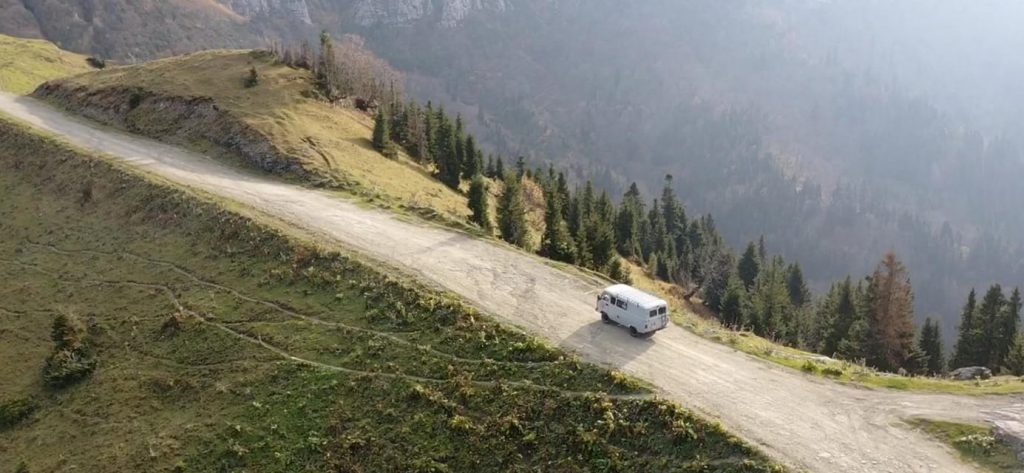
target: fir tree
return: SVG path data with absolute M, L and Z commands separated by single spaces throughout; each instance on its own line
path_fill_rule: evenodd
M 931 318 L 927 318 L 921 329 L 920 337 L 918 343 L 918 349 L 923 355 L 925 361 L 924 366 L 926 373 L 933 376 L 940 375 L 944 370 L 944 359 L 940 328 L 937 322 L 933 321 Z
M 978 309 L 978 322 L 980 322 L 982 340 L 981 341 L 978 361 L 980 365 L 989 367 L 994 370 L 1000 366 L 1002 361 L 999 357 L 998 348 L 1000 322 L 999 318 L 1006 304 L 1006 299 L 999 284 L 993 284 L 986 293 Z
M 811 295 L 803 276 L 801 268 L 798 263 L 793 263 L 787 269 L 788 278 L 787 283 L 790 300 L 794 307 L 802 307 L 810 302 Z
M 502 157 L 500 155 L 495 158 L 495 178 L 503 178 L 505 174 L 504 166 Z
M 526 164 L 525 157 L 519 156 L 516 161 L 515 167 L 516 169 L 516 173 L 517 177 L 521 179 L 526 176 Z
M 489 208 L 488 186 L 487 181 L 482 175 L 477 174 L 472 179 L 469 191 L 469 206 L 472 212 L 471 220 L 488 234 L 493 232 Z
M 719 313 L 723 324 L 729 327 L 738 327 L 743 321 L 747 319 L 747 292 L 743 285 L 743 283 L 737 275 L 732 275 L 728 280 L 724 296 L 722 297 L 721 306 Z
M 858 302 L 851 279 L 847 277 L 844 281 L 833 285 L 819 307 L 818 317 L 823 326 L 823 340 L 820 352 L 831 357 L 840 351 L 840 345 L 844 340 L 848 339 L 852 325 L 859 319 Z
M 373 147 L 378 151 L 383 152 L 387 147 L 390 141 L 389 122 L 385 115 L 383 107 L 379 107 L 375 117 L 373 133 Z
M 1019 288 L 1015 288 L 1012 293 L 1004 308 L 1001 318 L 999 337 L 997 344 L 999 351 L 999 365 L 1000 369 L 1006 362 L 1006 359 L 1015 348 L 1017 338 L 1020 315 L 1022 305 L 1021 294 Z
M 1002 372 L 1007 372 L 1015 376 L 1020 376 L 1024 375 L 1024 333 L 1018 332 L 1015 336 L 1012 344 L 1001 369 Z
M 487 158 L 485 175 L 489 178 L 494 178 L 498 175 L 495 167 L 494 158 L 493 154 L 488 154 Z
M 761 260 L 758 255 L 757 249 L 752 241 L 749 244 L 741 257 L 737 268 L 738 274 L 746 289 L 749 290 L 752 288 L 760 270 Z
M 627 257 L 636 257 L 641 256 L 640 233 L 643 211 L 643 203 L 637 185 L 633 182 L 623 198 L 616 219 L 615 229 L 618 252 Z
M 555 260 L 571 263 L 575 263 L 577 258 L 577 250 L 567 225 L 562 216 L 562 197 L 553 191 L 546 196 L 545 231 L 542 241 L 541 250 L 542 255 Z
M 609 266 L 608 275 L 612 280 L 631 285 L 632 281 L 628 268 L 622 262 L 621 258 L 615 257 Z
M 976 292 L 973 288 L 969 293 L 968 300 L 961 313 L 961 318 L 958 338 L 950 364 L 951 369 L 975 365 L 977 364 L 979 358 L 980 342 L 980 332 L 976 320 L 977 305 L 976 307 Z
M 908 360 L 914 343 L 913 314 L 913 296 L 911 284 L 905 267 L 896 257 L 894 253 L 888 252 L 878 266 L 869 283 L 868 298 L 870 302 L 867 320 L 871 335 L 868 340 L 876 344 L 877 350 L 868 349 L 868 361 L 878 368 L 889 371 L 894 371 L 904 366 Z
M 498 202 L 498 224 L 500 234 L 503 240 L 522 248 L 529 248 L 529 231 L 526 219 L 526 205 L 523 193 L 521 180 L 513 173 L 505 174 L 504 183 L 504 188 Z
M 467 180 L 478 174 L 483 172 L 482 165 L 482 156 L 476 146 L 474 136 L 470 135 L 465 138 L 464 149 L 465 159 L 462 164 L 462 178 Z

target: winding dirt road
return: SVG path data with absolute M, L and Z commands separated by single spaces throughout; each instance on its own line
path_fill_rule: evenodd
M 66 115 L 33 99 L 0 93 L 0 110 L 35 127 L 55 134 L 82 148 L 108 153 L 131 165 L 174 182 L 233 200 L 258 213 L 268 214 L 320 238 L 405 270 L 423 280 L 461 295 L 481 309 L 580 354 L 587 360 L 610 365 L 654 383 L 664 396 L 721 421 L 727 428 L 790 466 L 816 472 L 968 472 L 976 470 L 958 461 L 949 449 L 906 427 L 900 419 L 915 416 L 964 421 L 977 421 L 1024 417 L 1021 397 L 963 397 L 871 390 L 841 385 L 776 366 L 672 326 L 648 340 L 631 339 L 624 330 L 601 324 L 592 307 L 598 284 L 553 268 L 535 258 L 497 244 L 432 226 L 406 222 L 386 212 L 363 208 L 335 196 L 234 169 L 201 155 L 146 139 L 106 129 Z

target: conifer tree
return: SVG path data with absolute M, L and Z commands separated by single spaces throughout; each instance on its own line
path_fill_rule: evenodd
M 847 277 L 844 281 L 833 285 L 819 307 L 818 317 L 823 327 L 823 341 L 819 351 L 827 356 L 832 356 L 840 351 L 840 344 L 850 337 L 850 331 L 853 324 L 859 319 L 858 302 L 851 279 Z
M 453 140 L 454 153 L 450 162 L 454 168 L 452 172 L 457 174 L 461 178 L 465 170 L 467 160 L 476 157 L 466 153 L 466 139 L 464 130 L 464 126 L 461 115 L 457 115 L 455 125 Z
M 729 277 L 724 296 L 721 301 L 720 315 L 722 323 L 729 327 L 738 327 L 743 321 L 747 319 L 747 292 L 738 276 L 735 274 Z
M 940 328 L 937 322 L 933 321 L 931 318 L 927 318 L 921 329 L 920 337 L 918 343 L 918 350 L 922 353 L 925 360 L 925 372 L 930 375 L 935 376 L 940 375 L 944 370 L 944 359 Z
M 373 146 L 377 151 L 382 152 L 386 149 L 390 141 L 389 122 L 383 109 L 383 107 L 379 107 L 374 121 L 373 138 Z
M 526 175 L 526 166 L 525 157 L 519 156 L 516 161 L 515 167 L 517 176 L 521 179 Z
M 1020 320 L 1020 313 L 1022 306 L 1021 294 L 1019 288 L 1015 288 L 1005 306 L 1003 312 L 1000 317 L 1001 319 L 999 338 L 997 342 L 997 346 L 999 350 L 999 369 L 1006 363 L 1006 359 L 1015 348 Z
M 565 174 L 559 171 L 557 179 L 556 192 L 560 195 L 563 206 L 562 208 L 563 212 L 563 218 L 569 223 L 570 209 L 568 204 L 571 200 L 571 196 Z
M 474 136 L 470 135 L 465 138 L 464 151 L 465 159 L 462 164 L 462 179 L 470 179 L 477 174 L 483 172 L 482 165 L 482 156 L 476 146 Z
M 663 189 L 661 200 L 663 213 L 667 232 L 675 244 L 677 250 L 683 247 L 687 233 L 685 211 L 675 194 L 673 187 L 673 177 L 670 173 L 665 176 L 665 185 Z
M 529 231 L 526 219 L 526 205 L 523 193 L 521 180 L 513 173 L 507 173 L 503 181 L 504 188 L 498 202 L 498 224 L 500 234 L 503 240 L 520 247 L 529 249 Z
M 748 291 L 752 288 L 760 270 L 760 266 L 762 261 L 758 255 L 757 249 L 752 241 L 747 247 L 740 259 L 737 269 L 739 277 Z
M 488 154 L 487 158 L 485 175 L 489 178 L 495 178 L 497 174 L 496 168 L 495 167 L 494 158 L 493 154 Z
M 810 302 L 811 297 L 810 292 L 803 277 L 802 270 L 798 263 L 793 263 L 787 269 L 788 278 L 787 283 L 790 300 L 794 307 L 802 307 Z
M 587 227 L 587 237 L 590 244 L 590 256 L 592 268 L 599 271 L 606 272 L 615 255 L 615 238 L 612 223 L 613 205 L 605 192 L 596 200 Z
M 767 261 L 767 252 L 766 243 L 764 235 L 762 235 L 759 237 L 757 249 L 757 254 L 762 263 Z
M 1002 372 L 1011 374 L 1015 376 L 1020 376 L 1024 375 L 1024 333 L 1018 332 L 1015 336 L 1012 344 L 1001 369 Z
M 493 231 L 489 208 L 488 185 L 487 181 L 482 175 L 477 174 L 472 179 L 469 191 L 469 206 L 472 212 L 471 220 L 488 234 Z
M 906 269 L 893 252 L 889 252 L 883 258 L 872 277 L 868 289 L 869 302 L 867 319 L 870 331 L 869 341 L 876 345 L 868 349 L 868 361 L 879 369 L 893 371 L 905 366 L 909 359 L 914 345 L 913 312 L 913 296 L 911 284 Z
M 541 250 L 542 255 L 555 260 L 571 263 L 575 263 L 577 258 L 577 249 L 565 221 L 562 216 L 562 197 L 554 192 L 546 194 L 545 231 L 542 241 Z
M 989 367 L 994 370 L 1000 366 L 1002 361 L 999 357 L 998 349 L 1000 316 L 1006 304 L 1006 299 L 999 284 L 993 284 L 986 293 L 978 309 L 978 321 L 981 328 L 981 339 L 979 354 L 977 361 L 980 365 Z
M 505 175 L 505 171 L 503 162 L 503 158 L 500 155 L 495 157 L 495 178 L 503 178 Z
M 981 341 L 979 336 L 980 332 L 976 320 L 976 314 L 977 310 L 976 301 L 976 292 L 973 288 L 969 294 L 968 299 L 961 313 L 961 318 L 958 338 L 950 364 L 951 369 L 975 365 L 977 364 L 979 357 L 980 343 Z
M 634 181 L 623 197 L 616 219 L 615 229 L 618 252 L 627 257 L 637 257 L 641 255 L 640 238 L 640 229 L 642 220 L 643 206 L 638 187 Z
M 628 269 L 623 263 L 621 258 L 615 256 L 609 267 L 608 275 L 612 280 L 627 284 L 631 284 L 632 280 Z

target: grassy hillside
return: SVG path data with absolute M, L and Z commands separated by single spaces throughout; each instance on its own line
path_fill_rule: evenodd
M 926 419 L 910 419 L 908 423 L 954 448 L 962 459 L 992 473 L 1015 473 L 1021 471 L 1022 463 L 1018 460 L 1012 447 L 1005 442 L 996 438 L 992 428 L 983 426 L 930 420 Z
M 17 38 L 0 34 L 0 90 L 20 94 L 27 94 L 45 81 L 91 70 L 84 56 L 61 50 L 48 41 Z
M 14 471 L 21 461 L 32 471 L 536 471 L 776 471 L 761 455 L 708 422 L 661 400 L 627 377 L 590 365 L 518 332 L 506 329 L 448 296 L 384 274 L 351 257 L 301 244 L 182 192 L 155 184 L 0 120 L 0 270 L 0 350 L 0 471 Z M 59 313 L 80 319 L 99 367 L 85 380 L 60 390 L 43 384 L 42 369 L 54 347 L 50 326 Z
M 196 137 L 202 133 L 185 111 L 181 122 L 168 123 L 165 116 L 168 102 L 211 98 L 217 113 L 223 112 L 255 131 L 282 155 L 295 160 L 311 175 L 338 182 L 377 202 L 407 209 L 433 209 L 450 218 L 463 222 L 469 213 L 464 196 L 447 188 L 429 175 L 429 170 L 402 156 L 394 160 L 387 159 L 373 149 L 371 143 L 372 117 L 353 109 L 331 105 L 309 97 L 313 88 L 311 73 L 276 63 L 270 55 L 249 51 L 208 51 L 131 66 L 115 67 L 72 78 L 61 84 L 67 89 L 80 88 L 74 97 L 88 96 L 89 105 L 116 109 L 136 97 L 156 96 L 162 106 L 139 106 L 126 112 L 124 117 L 106 120 L 148 136 L 201 148 L 212 144 Z M 251 67 L 255 67 L 260 77 L 260 85 L 247 89 L 243 83 Z

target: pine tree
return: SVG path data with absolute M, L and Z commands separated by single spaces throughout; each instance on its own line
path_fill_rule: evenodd
M 529 248 L 529 231 L 526 219 L 526 205 L 523 193 L 521 180 L 513 173 L 505 174 L 504 183 L 504 188 L 498 202 L 498 224 L 500 234 L 503 240 L 522 248 Z
M 737 269 L 739 277 L 748 291 L 752 288 L 760 270 L 761 261 L 756 248 L 753 242 L 750 242 L 739 261 Z
M 1024 333 L 1018 332 L 1015 336 L 1012 344 L 1001 369 L 1002 372 L 1007 372 L 1015 376 L 1020 376 L 1024 375 Z
M 504 178 L 505 174 L 504 166 L 502 157 L 500 155 L 495 158 L 495 178 Z
M 944 359 L 941 336 L 939 324 L 928 317 L 921 329 L 920 337 L 918 343 L 918 350 L 923 354 L 925 361 L 925 372 L 930 375 L 935 376 L 940 375 L 944 370 Z
M 720 317 L 723 324 L 729 327 L 738 327 L 747 317 L 747 292 L 743 285 L 743 283 L 737 275 L 732 275 L 728 280 L 725 293 L 721 300 Z
M 787 269 L 788 278 L 787 283 L 790 300 L 794 307 L 802 307 L 810 302 L 811 295 L 803 276 L 801 268 L 798 263 L 793 263 Z
M 623 198 L 616 219 L 615 229 L 617 246 L 619 253 L 627 257 L 637 257 L 641 255 L 640 232 L 643 210 L 643 205 L 637 185 L 633 182 Z
M 386 117 L 383 107 L 379 107 L 375 117 L 373 133 L 373 147 L 378 151 L 383 152 L 387 147 L 390 141 L 389 121 Z
M 877 344 L 877 351 L 868 350 L 868 361 L 878 368 L 889 371 L 894 371 L 906 364 L 913 348 L 914 336 L 913 321 L 913 296 L 911 284 L 905 266 L 899 261 L 894 253 L 889 252 L 883 258 L 872 277 L 868 288 L 870 304 L 867 319 L 871 336 L 868 340 Z
M 493 231 L 489 208 L 488 186 L 487 181 L 482 175 L 476 174 L 472 179 L 469 191 L 469 206 L 472 212 L 471 220 L 488 234 Z
M 1008 356 L 1016 347 L 1019 322 L 1022 305 L 1021 294 L 1019 288 L 1015 288 L 1005 306 L 1003 312 L 1000 316 L 1001 320 L 999 336 L 997 343 L 999 354 L 997 367 L 1001 368 L 1006 362 Z
M 632 281 L 628 268 L 623 263 L 621 258 L 615 257 L 609 267 L 608 276 L 615 281 L 631 285 Z
M 516 174 L 518 178 L 522 179 L 526 174 L 526 166 L 525 157 L 519 156 L 516 161 L 515 167 L 516 169 Z
M 542 255 L 555 260 L 571 263 L 575 263 L 577 258 L 577 250 L 567 225 L 562 216 L 562 197 L 554 192 L 546 194 L 545 231 L 542 241 L 541 250 Z
M 461 115 L 457 115 L 455 125 L 453 140 L 454 153 L 450 161 L 453 168 L 452 172 L 457 175 L 460 179 L 466 168 L 466 161 L 476 157 L 466 153 L 466 141 L 464 129 L 464 125 L 462 120 Z
M 1007 303 L 1000 284 L 993 284 L 986 293 L 978 309 L 978 319 L 981 329 L 981 338 L 979 357 L 978 361 L 980 365 L 989 367 L 994 370 L 998 368 L 1001 364 L 999 357 L 997 345 L 999 337 L 999 317 Z
M 859 317 L 857 302 L 858 302 L 851 279 L 847 277 L 844 281 L 833 285 L 820 306 L 818 317 L 823 326 L 823 343 L 819 351 L 828 356 L 832 356 L 838 352 L 841 342 L 849 337 L 849 333 L 852 325 Z
M 557 179 L 556 191 L 560 196 L 563 204 L 567 204 L 571 201 L 571 196 L 565 174 L 559 171 Z M 563 217 L 568 223 L 570 220 L 570 210 L 569 205 L 563 205 Z
M 685 246 L 687 235 L 687 225 L 685 211 L 675 194 L 673 187 L 673 177 L 670 173 L 665 176 L 665 185 L 663 189 L 661 200 L 663 213 L 667 232 L 674 243 L 677 251 Z
M 762 235 L 759 237 L 757 249 L 757 254 L 761 262 L 767 262 L 767 254 L 766 241 L 764 235 Z
M 976 303 L 976 292 L 973 288 L 969 293 L 968 300 L 961 313 L 961 322 L 960 322 L 958 339 L 954 349 L 954 354 L 950 362 L 951 369 L 976 365 L 978 364 L 980 346 L 980 331 L 977 326 L 976 317 L 977 308 Z
M 777 337 L 789 341 L 789 330 L 792 313 L 790 304 L 783 263 L 780 258 L 776 258 L 758 273 L 751 295 L 751 309 L 748 321 L 754 332 L 760 335 L 771 337 Z
M 592 269 L 605 272 L 615 255 L 615 239 L 612 218 L 614 214 L 614 206 L 606 193 L 602 193 L 595 201 L 587 226 L 588 240 L 590 244 L 590 250 Z
M 494 158 L 493 154 L 488 154 L 487 158 L 485 175 L 489 178 L 494 178 L 498 175 L 495 167 Z
M 465 159 L 462 163 L 462 178 L 467 180 L 478 174 L 483 172 L 482 165 L 482 156 L 476 146 L 474 136 L 470 135 L 465 138 L 464 151 Z

